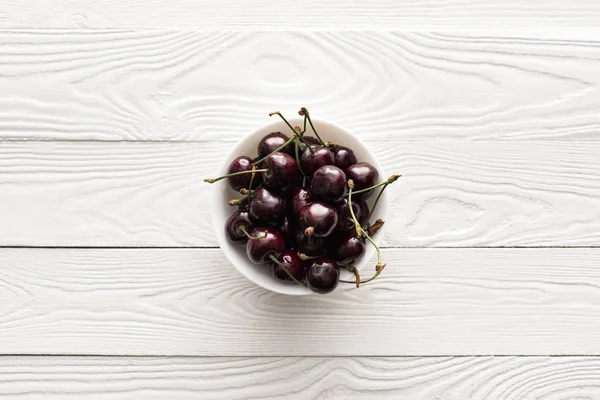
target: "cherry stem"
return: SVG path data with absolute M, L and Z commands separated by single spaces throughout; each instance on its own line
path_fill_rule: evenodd
M 278 115 L 294 133 L 294 135 L 298 137 L 308 146 L 311 153 L 314 153 L 314 151 L 310 146 L 310 145 L 302 136 L 302 132 L 298 130 L 297 130 L 293 127 L 292 126 L 279 111 L 269 113 L 269 116 Z M 290 138 L 290 142 L 291 140 L 293 138 Z M 258 160 L 261 161 L 263 160 Z
M 297 254 L 300 259 L 304 261 L 308 260 L 315 259 L 322 257 L 322 256 L 319 255 L 315 256 L 310 256 L 304 253 L 298 252 Z
M 341 280 L 340 278 L 339 282 L 354 284 L 358 285 L 355 287 L 359 287 L 359 284 L 364 284 L 369 282 L 373 280 L 378 277 L 383 269 L 382 267 L 379 271 L 375 271 L 377 272 L 370 278 L 366 280 L 360 280 L 359 282 L 353 281 Z
M 304 107 L 303 107 L 298 111 L 299 115 L 304 115 L 307 120 L 308 118 L 308 121 L 315 135 L 320 142 L 325 148 L 329 147 L 328 144 L 323 141 L 317 132 L 314 126 L 310 117 L 309 111 Z
M 212 184 L 213 183 L 229 177 L 245 174 L 250 173 L 263 172 L 267 172 L 270 170 L 266 169 L 252 169 L 254 170 L 236 172 L 216 178 L 212 178 L 204 179 L 204 181 Z
M 354 191 L 354 194 L 358 194 L 361 193 L 377 188 L 377 187 L 386 186 L 396 181 L 401 175 L 397 174 L 390 176 L 386 181 L 382 182 L 379 183 L 370 187 Z M 386 189 L 384 187 L 382 190 Z
M 267 231 L 264 232 L 262 236 L 253 236 L 247 232 L 245 225 L 241 225 L 239 228 L 239 230 L 243 232 L 250 240 L 258 240 L 263 239 L 267 237 Z
M 271 260 L 277 264 L 281 269 L 285 271 L 292 280 L 301 285 L 305 287 L 307 287 L 306 283 L 304 283 L 300 281 L 278 260 L 277 259 L 274 255 L 270 254 L 269 256 Z
M 373 216 L 374 212 L 383 193 L 389 184 L 393 183 L 397 178 L 393 180 L 391 180 L 393 177 L 398 176 L 398 177 L 401 175 L 392 175 L 381 189 L 378 194 L 372 208 L 371 209 L 368 216 L 367 220 L 370 220 L 371 216 Z
M 353 211 L 351 198 L 353 190 L 354 184 L 351 178 L 348 182 L 349 189 L 348 194 L 348 200 L 351 216 L 355 225 L 356 231 L 358 236 L 364 235 L 375 248 L 377 253 L 377 261 L 376 270 L 383 269 L 385 266 L 385 264 L 382 264 L 380 248 L 377 246 L 368 234 L 360 225 Z
M 252 186 L 256 173 L 255 174 L 256 169 L 256 165 L 253 164 L 252 167 L 252 171 L 255 173 L 252 173 L 251 178 L 248 189 L 251 190 L 252 188 Z M 244 194 L 243 192 L 242 194 Z M 241 193 L 241 190 L 240 191 Z
M 299 141 L 296 139 L 294 143 L 295 143 L 295 156 L 298 168 L 301 173 L 303 177 L 302 183 L 302 187 L 305 187 L 307 177 L 302 168 L 300 163 L 299 154 Z
M 362 284 L 361 279 L 358 270 L 353 266 L 352 265 L 346 266 L 340 266 L 344 268 L 355 275 L 355 282 L 343 280 L 339 280 L 340 282 L 347 283 L 355 284 L 358 289 L 361 282 Z

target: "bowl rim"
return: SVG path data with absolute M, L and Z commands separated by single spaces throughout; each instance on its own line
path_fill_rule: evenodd
M 212 207 L 212 224 L 220 249 L 231 264 L 239 272 L 247 279 L 256 285 L 270 291 L 280 294 L 295 296 L 312 295 L 316 294 L 307 288 L 289 285 L 287 283 L 274 281 L 273 287 L 268 287 L 259 282 L 255 277 L 235 262 L 229 254 L 230 250 L 225 248 L 234 245 L 228 242 L 224 235 L 220 234 L 216 229 L 224 229 L 220 226 L 219 215 L 219 207 L 223 205 L 219 202 L 216 190 L 213 194 Z M 265 125 L 260 126 L 236 141 L 224 158 L 217 176 L 221 176 L 226 174 L 230 163 L 233 159 L 240 156 L 238 148 L 242 146 L 247 140 L 263 131 L 283 131 L 290 128 L 281 119 Z M 371 162 L 380 174 L 380 178 L 386 176 L 383 169 L 375 156 L 363 140 L 359 137 L 338 124 L 320 119 L 311 118 L 314 125 L 320 125 L 325 128 L 330 127 L 350 136 L 360 144 L 368 153 L 374 162 Z M 381 197 L 379 205 L 381 210 L 385 206 L 386 214 L 381 217 L 387 219 L 388 206 L 388 193 L 386 190 Z M 379 246 L 385 234 L 387 224 L 384 224 L 373 241 Z M 303 124 L 303 118 L 295 117 L 286 119 L 293 126 Z M 309 124 L 306 133 L 313 132 Z M 296 288 L 292 291 L 285 288 Z M 364 263 L 358 270 L 360 271 L 364 265 Z M 226 181 L 221 183 L 227 185 Z

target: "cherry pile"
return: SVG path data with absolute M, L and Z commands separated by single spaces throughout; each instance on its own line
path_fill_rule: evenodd
M 385 181 L 378 183 L 379 173 L 373 165 L 357 160 L 353 150 L 342 145 L 323 141 L 313 126 L 308 110 L 303 107 L 298 114 L 304 117 L 304 128 L 292 127 L 280 112 L 270 113 L 280 117 L 291 130 L 290 136 L 280 132 L 270 133 L 261 139 L 257 147 L 257 157 L 239 156 L 231 162 L 226 176 L 204 180 L 210 184 L 226 178 L 231 189 L 239 192 L 243 197 L 229 201 L 229 205 L 237 208 L 225 223 L 226 238 L 232 243 L 245 244 L 248 258 L 252 263 L 267 265 L 275 279 L 295 282 L 317 293 L 330 293 L 341 282 L 359 285 L 375 279 L 387 265 L 382 263 L 380 250 L 371 238 L 385 222 L 378 218 L 372 225 L 369 221 L 384 190 L 401 176 L 393 175 Z M 365 254 L 366 239 L 376 248 L 378 258 L 374 275 L 363 281 L 353 264 Z M 345 268 L 354 274 L 355 282 L 340 279 L 340 268 Z M 365 202 L 380 188 L 372 209 Z M 316 136 L 305 136 L 307 120 Z

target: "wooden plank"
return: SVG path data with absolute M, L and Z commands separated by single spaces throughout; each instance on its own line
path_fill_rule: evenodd
M 330 295 L 297 298 L 267 292 L 244 279 L 226 260 L 219 249 L 0 249 L 0 354 L 170 355 L 229 356 L 349 356 L 458 355 L 600 355 L 600 269 L 600 248 L 517 249 L 385 249 L 383 256 L 388 265 L 381 279 L 358 289 L 346 284 Z
M 250 398 L 273 399 L 366 399 L 423 400 L 436 399 L 489 400 L 494 399 L 515 400 L 528 398 L 575 399 L 590 399 L 599 397 L 600 359 L 592 357 L 536 357 L 382 358 L 327 358 L 321 357 L 299 358 L 175 358 L 55 357 L 0 357 L 0 399 L 21 400 L 43 399 L 48 400 L 88 399 L 101 400 L 164 399 L 182 400 L 191 399 L 246 399 Z
M 55 0 L 51 2 L 40 0 L 33 0 L 26 3 L 15 0 L 4 0 L 0 8 L 0 27 L 103 28 L 136 28 L 217 29 L 281 30 L 286 29 L 310 30 L 315 29 L 416 29 L 421 30 L 444 29 L 449 30 L 515 28 L 529 29 L 542 27 L 551 29 L 568 28 L 596 28 L 600 12 L 599 4 L 593 0 L 578 0 L 575 6 L 559 0 L 549 0 L 542 2 L 524 2 L 516 0 L 501 0 L 482 1 L 434 0 L 423 2 L 412 0 L 364 0 L 360 2 L 306 0 L 302 2 L 256 0 L 250 3 L 240 0 L 222 2 L 215 0 L 179 0 L 169 2 L 165 0 L 146 2 L 135 0 L 111 2 Z
M 210 212 L 212 187 L 201 180 L 215 174 L 230 145 L 226 143 L 56 142 L 5 142 L 0 144 L 0 246 L 215 246 Z M 459 142 L 447 143 L 425 142 L 398 142 L 393 145 L 387 142 L 370 141 L 369 145 L 377 155 L 387 174 L 402 172 L 403 177 L 390 188 L 392 204 L 385 241 L 386 246 L 420 247 L 425 246 L 598 246 L 600 242 L 600 144 L 596 142 Z
M 517 36 L 495 35 L 463 34 L 376 32 L 251 32 L 44 30 L 0 31 L 0 139 L 212 141 L 235 140 L 269 121 L 267 113 L 278 109 L 292 116 L 304 104 L 313 111 L 314 116 L 344 125 L 364 138 L 376 140 L 529 140 L 534 139 L 599 140 L 600 115 L 596 110 L 600 100 L 600 76 L 596 71 L 600 58 L 600 46 L 597 33 L 534 32 Z M 561 1 L 556 4 L 584 13 L 585 7 L 572 7 Z M 185 16 L 210 15 L 185 9 Z M 33 10 L 30 2 L 22 3 L 29 11 Z M 143 11 L 153 8 L 144 3 Z M 193 3 L 206 6 L 206 1 Z

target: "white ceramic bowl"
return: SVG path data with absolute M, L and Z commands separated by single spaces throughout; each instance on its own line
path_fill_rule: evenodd
M 225 180 L 213 184 L 214 196 L 212 211 L 213 227 L 221 249 L 235 268 L 251 281 L 264 288 L 278 293 L 290 295 L 306 295 L 314 293 L 308 289 L 293 282 L 285 282 L 271 278 L 269 265 L 255 265 L 247 259 L 246 246 L 229 243 L 226 238 L 224 228 L 227 218 L 236 210 L 227 204 L 228 200 L 241 197 L 241 195 L 230 188 Z M 374 156 L 362 141 L 341 127 L 324 121 L 313 120 L 316 129 L 323 141 L 330 141 L 351 148 L 359 161 L 369 162 L 379 170 L 379 181 L 383 181 L 387 177 Z M 221 176 L 226 174 L 231 161 L 238 156 L 245 155 L 253 158 L 257 156 L 257 146 L 262 137 L 270 133 L 279 131 L 289 136 L 292 130 L 280 119 L 275 122 L 260 128 L 245 137 L 232 147 L 228 155 L 224 158 L 220 169 L 214 176 Z M 368 264 L 364 277 L 369 277 L 375 270 L 375 248 L 367 242 L 366 253 L 354 266 L 360 270 Z M 378 218 L 386 219 L 388 208 L 386 191 L 381 197 L 372 221 Z M 372 239 L 379 245 L 385 233 L 385 224 Z M 287 120 L 293 125 L 302 126 L 303 121 L 300 117 Z M 343 269 L 340 276 L 344 279 L 353 280 L 353 275 Z M 369 206 L 372 207 L 376 194 L 369 199 Z M 306 135 L 314 136 L 309 124 Z

